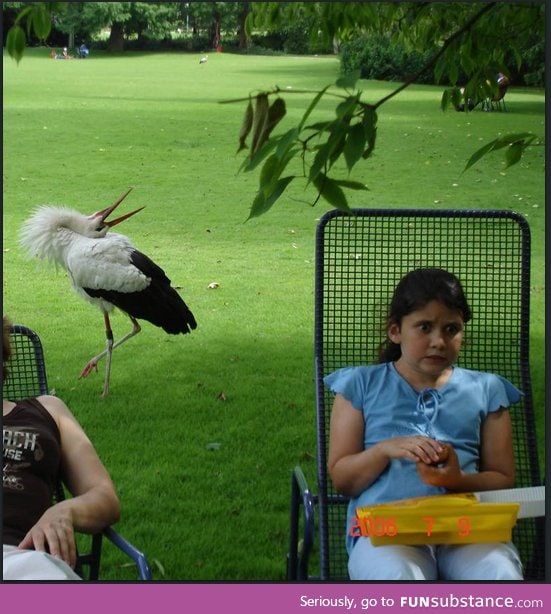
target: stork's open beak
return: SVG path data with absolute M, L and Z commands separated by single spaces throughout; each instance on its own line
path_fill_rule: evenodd
M 107 208 L 101 211 L 96 213 L 90 217 L 99 218 L 107 227 L 112 227 L 128 218 L 132 216 L 143 209 L 145 208 L 142 207 L 115 219 L 110 221 L 106 219 L 118 206 L 126 197 L 132 189 L 131 187 L 127 192 L 122 195 L 114 204 Z

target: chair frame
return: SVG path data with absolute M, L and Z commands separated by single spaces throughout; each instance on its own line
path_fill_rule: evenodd
M 333 286 L 326 288 L 327 279 L 341 275 L 339 258 L 346 258 L 337 253 L 351 236 L 356 243 L 350 249 L 350 259 L 363 256 L 354 254 L 354 247 L 362 251 L 364 243 L 368 258 L 377 253 L 378 241 L 382 242 L 378 220 L 389 220 L 406 235 L 412 225 L 414 236 L 416 226 L 433 224 L 452 231 L 449 240 L 451 256 L 431 252 L 430 238 L 422 240 L 427 244 L 419 248 L 413 239 L 401 236 L 395 239 L 404 249 L 389 257 L 390 266 L 397 264 L 403 268 L 401 276 L 416 266 L 438 266 L 453 271 L 453 256 L 460 253 L 471 238 L 460 234 L 474 231 L 482 247 L 477 243 L 472 249 L 488 249 L 487 269 L 505 267 L 498 255 L 495 262 L 491 261 L 491 241 L 484 243 L 484 231 L 494 227 L 505 235 L 510 232 L 515 242 L 515 261 L 511 268 L 518 265 L 519 271 L 513 273 L 518 281 L 518 337 L 510 340 L 511 354 L 519 357 L 517 381 L 512 381 L 525 392 L 520 409 L 512 409 L 516 414 L 517 462 L 522 464 L 522 471 L 517 470 L 517 486 L 538 486 L 542 484 L 537 453 L 535 424 L 529 364 L 530 234 L 526 219 L 510 211 L 473 210 L 375 209 L 357 209 L 348 214 L 336 210 L 326 213 L 319 222 L 316 238 L 315 339 L 316 421 L 317 435 L 317 494 L 312 491 L 301 467 L 294 467 L 291 478 L 291 497 L 289 551 L 287 557 L 287 579 L 292 580 L 347 580 L 344 540 L 345 522 L 348 499 L 334 491 L 327 470 L 328 428 L 332 395 L 324 386 L 323 376 L 340 366 L 349 366 L 345 363 L 326 365 L 325 329 L 333 325 L 347 328 L 346 315 L 341 318 L 340 294 Z M 525 564 L 525 580 L 544 579 L 544 518 L 528 518 L 518 522 L 523 528 L 513 534 L 515 542 L 525 542 L 520 549 Z M 319 560 L 319 575 L 312 575 L 309 564 L 315 552 Z M 334 534 L 338 530 L 342 545 L 342 552 L 335 553 Z M 371 364 L 377 360 L 358 361 L 355 348 L 353 364 Z M 467 367 L 485 371 L 494 370 L 459 361 Z M 329 308 L 325 304 L 329 291 L 334 292 Z M 335 528 L 335 516 L 342 519 L 342 525 Z M 441 237 L 442 245 L 447 246 L 448 235 Z M 466 284 L 467 300 L 471 298 Z M 349 227 L 341 231 L 339 225 Z
M 17 351 L 17 337 L 28 339 L 30 346 L 28 355 L 21 357 L 19 365 L 15 353 L 10 364 L 10 375 L 4 386 L 3 397 L 16 401 L 30 397 L 49 394 L 43 348 L 39 336 L 31 329 L 22 325 L 11 325 L 11 333 L 15 351 Z M 133 561 L 139 579 L 145 581 L 152 580 L 152 572 L 146 556 L 111 527 L 107 527 L 103 531 L 91 535 L 90 548 L 88 552 L 78 554 L 78 559 L 76 569 L 77 573 L 86 580 L 98 580 L 99 576 L 103 539 L 105 538 Z M 57 485 L 54 496 L 57 501 L 65 499 L 65 491 L 61 480 Z

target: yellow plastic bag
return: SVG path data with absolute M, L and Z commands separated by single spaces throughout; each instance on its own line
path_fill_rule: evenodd
M 413 498 L 384 504 L 357 508 L 350 530 L 351 537 L 368 536 L 374 545 L 404 544 L 409 545 L 432 544 L 459 544 L 510 541 L 513 526 L 515 525 L 520 503 L 480 503 L 472 493 L 466 493 Z

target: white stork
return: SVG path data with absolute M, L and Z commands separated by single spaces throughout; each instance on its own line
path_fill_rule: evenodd
M 102 396 L 108 396 L 112 351 L 141 330 L 138 319 L 144 319 L 172 334 L 188 333 L 197 326 L 194 316 L 171 283 L 164 271 L 149 258 L 134 247 L 128 238 L 120 234 L 108 233 L 110 228 L 140 211 L 143 207 L 108 222 L 108 217 L 129 193 L 131 188 L 110 207 L 88 216 L 67 208 L 44 205 L 37 208 L 22 226 L 20 240 L 29 255 L 60 265 L 67 271 L 74 289 L 86 300 L 100 308 L 104 316 L 107 340 L 106 349 L 91 359 L 80 374 L 80 378 L 85 377 L 97 366 L 99 360 L 106 356 L 106 370 Z M 132 323 L 132 330 L 115 343 L 108 314 L 117 306 L 129 316 Z
M 207 55 L 203 57 L 199 60 L 200 65 L 201 64 L 203 64 L 208 62 L 208 55 Z

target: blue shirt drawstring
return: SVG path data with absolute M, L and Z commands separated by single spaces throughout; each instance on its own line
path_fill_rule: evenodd
M 434 432 L 432 428 L 432 423 L 436 420 L 442 397 L 438 390 L 434 389 L 423 389 L 419 394 L 417 399 L 416 414 L 423 417 L 426 422 L 427 435 L 434 437 Z

